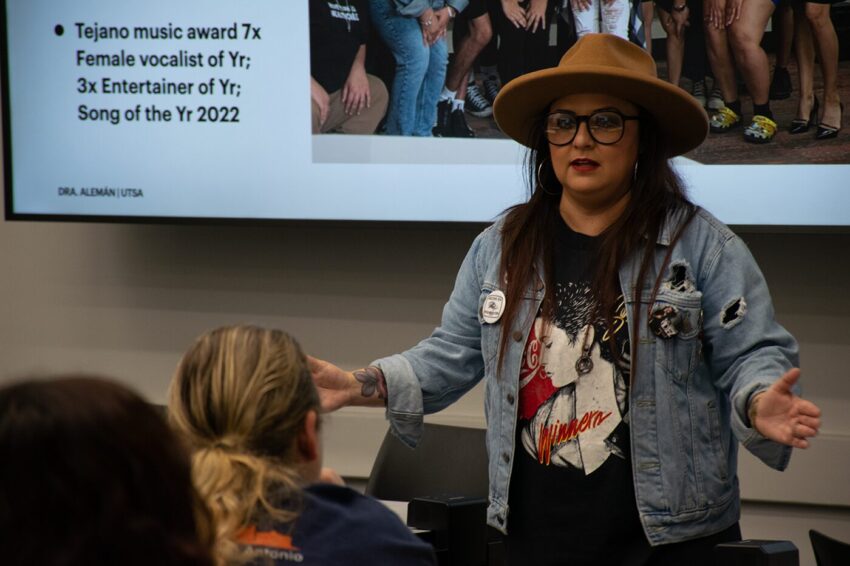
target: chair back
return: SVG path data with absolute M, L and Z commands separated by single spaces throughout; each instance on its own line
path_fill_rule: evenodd
M 816 530 L 809 530 L 809 535 L 816 561 L 818 566 L 845 566 L 850 565 L 850 544 L 839 541 L 823 534 Z
M 487 498 L 488 494 L 488 464 L 484 429 L 451 426 L 426 423 L 421 441 L 416 449 L 411 449 L 394 436 L 391 431 L 387 432 L 374 463 L 366 489 L 367 494 L 379 499 L 401 501 L 409 501 L 417 497 L 444 495 Z

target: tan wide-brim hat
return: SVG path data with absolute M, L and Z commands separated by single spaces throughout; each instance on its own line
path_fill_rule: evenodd
M 569 94 L 607 94 L 629 101 L 643 108 L 656 119 L 659 128 L 667 135 L 669 156 L 684 154 L 700 145 L 708 134 L 708 117 L 701 105 L 688 93 L 679 87 L 658 78 L 655 62 L 645 50 L 630 42 L 610 34 L 587 34 L 580 39 L 564 54 L 558 66 L 522 75 L 504 85 L 494 103 L 494 115 L 497 123 L 503 132 L 521 144 L 528 146 L 534 143 L 529 134 L 536 120 L 540 120 L 547 112 L 552 102 Z

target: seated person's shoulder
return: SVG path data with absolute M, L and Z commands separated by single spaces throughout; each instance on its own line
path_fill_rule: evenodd
M 287 564 L 286 557 L 293 558 L 302 564 L 340 565 L 357 563 L 431 565 L 436 564 L 432 547 L 414 535 L 393 512 L 380 502 L 347 487 L 328 484 L 315 484 L 305 489 L 301 512 L 293 525 L 282 525 L 274 529 L 280 540 L 289 543 L 287 551 L 269 553 L 255 545 L 254 549 L 262 551 L 266 558 L 276 558 L 275 564 Z M 288 531 L 292 536 L 282 534 Z
M 421 542 L 408 528 L 393 511 L 379 501 L 347 487 L 321 483 L 312 485 L 305 489 L 305 499 L 304 510 L 296 529 L 304 528 L 317 523 L 322 525 L 315 530 L 323 529 L 344 531 L 357 535 L 378 529 L 388 536 L 393 536 L 405 540 L 411 540 L 415 543 Z

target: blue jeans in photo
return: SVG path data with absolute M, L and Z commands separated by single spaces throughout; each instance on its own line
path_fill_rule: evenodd
M 421 29 L 417 18 L 400 16 L 390 0 L 370 0 L 372 23 L 393 54 L 396 61 L 396 67 L 386 119 L 385 134 L 392 135 L 432 136 L 431 130 L 436 120 L 436 106 L 444 83 L 448 59 L 448 50 L 444 37 L 430 47 L 424 44 Z

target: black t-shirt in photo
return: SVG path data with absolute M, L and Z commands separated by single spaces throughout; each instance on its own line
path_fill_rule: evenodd
M 351 69 L 352 64 L 361 45 L 366 43 L 369 31 L 369 12 L 368 3 L 363 0 L 310 0 L 310 38 L 311 76 L 330 94 L 343 88 Z
M 600 239 L 577 234 L 560 221 L 554 244 L 554 298 L 556 306 L 554 320 L 548 322 L 538 317 L 529 336 L 521 369 L 515 456 L 510 485 L 507 548 L 510 564 L 561 565 L 620 564 L 624 555 L 636 547 L 648 549 L 637 510 L 633 485 L 628 416 L 629 340 L 624 301 L 617 302 L 611 325 L 596 312 L 597 298 L 591 288 L 592 261 Z M 611 353 L 612 340 L 619 355 Z

